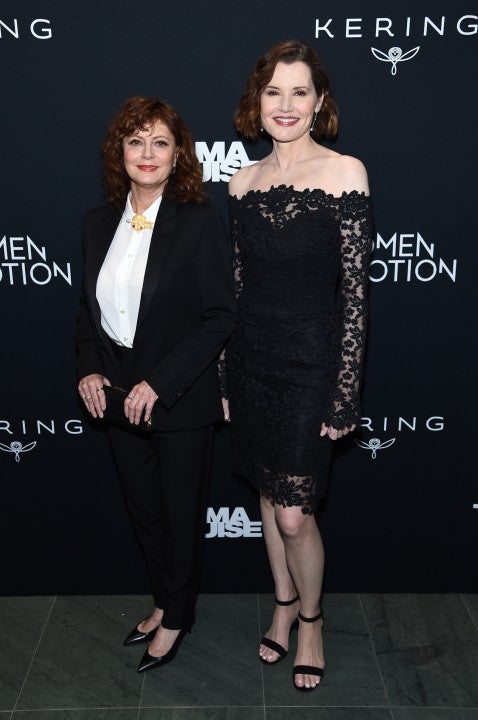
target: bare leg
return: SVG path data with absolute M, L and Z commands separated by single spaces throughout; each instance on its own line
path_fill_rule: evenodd
M 283 538 L 288 567 L 299 593 L 300 599 L 300 612 L 306 617 L 312 617 L 318 614 L 322 585 L 324 566 L 324 548 L 314 515 L 304 515 L 299 507 L 283 508 L 279 506 L 276 510 L 277 523 Z M 311 623 L 299 622 L 298 647 L 294 665 L 309 665 L 321 668 L 325 665 L 322 640 L 322 621 Z M 321 681 L 318 676 L 297 674 L 294 683 L 299 687 L 314 687 Z
M 155 635 L 148 648 L 148 653 L 154 657 L 162 657 L 170 650 L 176 639 L 181 631 L 180 629 L 169 629 L 159 626 L 159 627 Z
M 164 655 L 169 651 L 181 630 L 162 628 L 161 622 L 164 612 L 162 609 L 155 607 L 151 615 L 138 625 L 138 629 L 142 632 L 148 632 L 157 628 L 157 631 L 148 648 L 149 654 L 154 657 L 160 657 Z
M 150 632 L 160 626 L 164 611 L 165 610 L 155 607 L 150 616 L 138 624 L 137 629 L 141 632 Z
M 274 580 L 276 597 L 280 600 L 290 600 L 298 594 L 287 565 L 284 542 L 278 527 L 275 514 L 275 508 L 271 501 L 261 496 L 261 510 L 264 536 L 269 560 Z M 297 616 L 298 608 L 298 602 L 290 606 L 276 606 L 270 628 L 266 633 L 266 637 L 278 643 L 288 651 L 290 628 Z M 279 656 L 277 652 L 260 644 L 259 651 L 261 658 L 267 662 L 275 662 Z

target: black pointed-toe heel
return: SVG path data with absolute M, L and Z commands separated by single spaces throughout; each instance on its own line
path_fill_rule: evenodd
M 264 636 L 259 643 L 276 652 L 279 656 L 275 661 L 268 661 L 259 656 L 261 661 L 262 662 L 267 665 L 272 665 L 276 664 L 282 660 L 287 656 L 288 652 L 285 648 L 278 643 Z M 290 606 L 299 600 L 298 594 L 295 598 L 287 601 L 282 601 L 275 598 L 275 603 L 280 606 Z M 297 618 L 291 625 L 291 629 L 297 625 Z
M 324 668 L 320 668 L 306 665 L 298 665 L 293 667 L 293 682 L 294 686 L 298 691 L 305 692 L 309 692 L 315 689 L 317 685 L 313 687 L 299 686 L 295 683 L 295 675 L 300 674 L 307 674 L 316 676 L 322 679 L 324 675 Z M 298 615 L 298 619 L 303 622 L 312 623 L 322 619 L 322 627 L 324 620 L 324 615 L 322 609 L 319 614 L 311 618 L 304 617 L 299 611 Z
M 150 631 L 146 632 L 141 632 L 136 625 L 123 642 L 124 646 L 128 646 L 137 645 L 143 643 L 148 642 L 152 640 L 159 626 Z M 138 625 L 145 621 L 141 620 Z
M 173 660 L 186 633 L 190 632 L 192 631 L 188 628 L 180 631 L 180 632 L 169 651 L 163 656 L 156 657 L 149 654 L 148 650 L 146 650 L 137 669 L 138 673 L 146 672 L 162 665 L 165 665 Z

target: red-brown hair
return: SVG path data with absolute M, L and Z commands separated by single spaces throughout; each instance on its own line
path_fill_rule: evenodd
M 303 42 L 295 40 L 287 40 L 276 44 L 261 57 L 252 71 L 247 83 L 245 92 L 240 101 L 234 115 L 234 120 L 237 131 L 247 138 L 252 140 L 258 137 L 261 129 L 260 110 L 262 92 L 271 80 L 278 62 L 289 64 L 299 61 L 304 63 L 309 67 L 314 87 L 319 98 L 323 93 L 323 101 L 311 134 L 312 138 L 317 141 L 321 138 L 333 138 L 338 132 L 338 109 L 330 94 L 330 82 L 315 50 Z
M 174 137 L 178 151 L 175 170 L 168 179 L 164 194 L 178 203 L 191 201 L 199 203 L 207 199 L 203 187 L 201 166 L 197 158 L 192 137 L 183 120 L 169 104 L 158 99 L 141 96 L 136 96 L 127 100 L 108 127 L 106 139 L 102 147 L 104 167 L 104 182 L 107 200 L 123 208 L 130 186 L 130 179 L 126 172 L 123 161 L 123 139 L 148 128 L 158 120 L 165 124 Z

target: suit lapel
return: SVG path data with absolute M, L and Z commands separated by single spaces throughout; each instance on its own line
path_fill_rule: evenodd
M 138 330 L 146 315 L 150 303 L 158 283 L 159 278 L 176 228 L 176 213 L 177 207 L 175 203 L 167 198 L 163 198 L 156 219 L 152 235 L 144 279 L 138 316 L 136 332 Z

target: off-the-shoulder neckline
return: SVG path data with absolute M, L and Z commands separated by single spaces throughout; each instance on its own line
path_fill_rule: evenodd
M 324 197 L 333 200 L 338 201 L 346 197 L 362 197 L 365 199 L 369 199 L 371 195 L 366 195 L 364 191 L 359 191 L 355 190 L 349 191 L 343 191 L 341 195 L 339 196 L 327 192 L 321 188 L 311 188 L 297 189 L 292 185 L 281 184 L 279 185 L 272 185 L 268 190 L 255 189 L 251 189 L 239 198 L 234 194 L 230 194 L 229 197 L 237 201 L 241 201 L 249 196 L 257 196 L 266 195 L 274 191 L 278 191 L 291 190 L 296 193 L 301 194 L 309 194 L 318 193 Z

